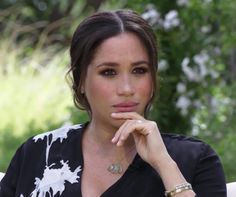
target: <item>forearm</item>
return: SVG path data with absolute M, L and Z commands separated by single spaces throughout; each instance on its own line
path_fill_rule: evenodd
M 177 185 L 180 185 L 187 182 L 186 180 L 179 169 L 176 163 L 168 154 L 164 154 L 164 155 L 160 157 L 158 157 L 162 159 L 157 159 L 153 161 L 152 166 L 159 174 L 164 184 L 166 190 L 169 191 L 173 190 Z M 194 194 L 193 190 L 186 190 L 182 192 L 175 195 L 173 196 L 178 197 L 195 197 L 195 192 Z

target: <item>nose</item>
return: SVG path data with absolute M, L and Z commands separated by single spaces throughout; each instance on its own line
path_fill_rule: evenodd
M 133 81 L 131 76 L 127 75 L 125 75 L 121 77 L 120 78 L 117 85 L 117 94 L 121 96 L 127 96 L 125 97 L 131 96 L 135 93 L 135 89 L 134 85 L 135 85 Z

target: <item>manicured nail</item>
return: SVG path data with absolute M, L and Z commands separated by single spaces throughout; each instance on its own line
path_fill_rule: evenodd
M 122 144 L 122 142 L 120 141 L 118 141 L 117 146 L 121 146 Z
M 113 143 L 115 143 L 116 139 L 115 141 L 115 137 L 113 137 L 111 141 Z

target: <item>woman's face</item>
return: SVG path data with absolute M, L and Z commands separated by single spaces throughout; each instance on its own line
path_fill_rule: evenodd
M 118 122 L 118 120 L 114 120 L 110 117 L 112 112 L 136 112 L 143 115 L 145 108 L 151 97 L 153 92 L 153 86 L 150 68 L 149 58 L 145 47 L 136 35 L 131 33 L 123 33 L 105 40 L 96 50 L 94 57 L 88 67 L 86 78 L 82 88 L 83 88 L 91 110 L 92 121 L 119 126 L 123 122 Z

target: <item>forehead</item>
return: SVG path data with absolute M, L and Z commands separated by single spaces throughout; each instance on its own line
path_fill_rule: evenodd
M 138 59 L 142 60 L 143 59 L 147 60 L 148 59 L 148 54 L 146 48 L 146 47 L 141 40 L 137 35 L 133 33 L 129 33 L 125 32 L 109 38 L 104 40 L 96 49 L 94 55 L 93 60 L 101 60 L 105 59 L 116 60 L 121 60 L 121 59 L 125 60 Z
M 105 47 L 109 47 L 110 45 L 111 49 L 113 47 L 123 45 L 121 44 L 128 46 L 129 44 L 136 45 L 140 45 L 140 47 L 144 47 L 144 45 L 141 39 L 137 34 L 129 32 L 123 32 L 119 34 L 108 38 L 102 41 L 98 48 Z

